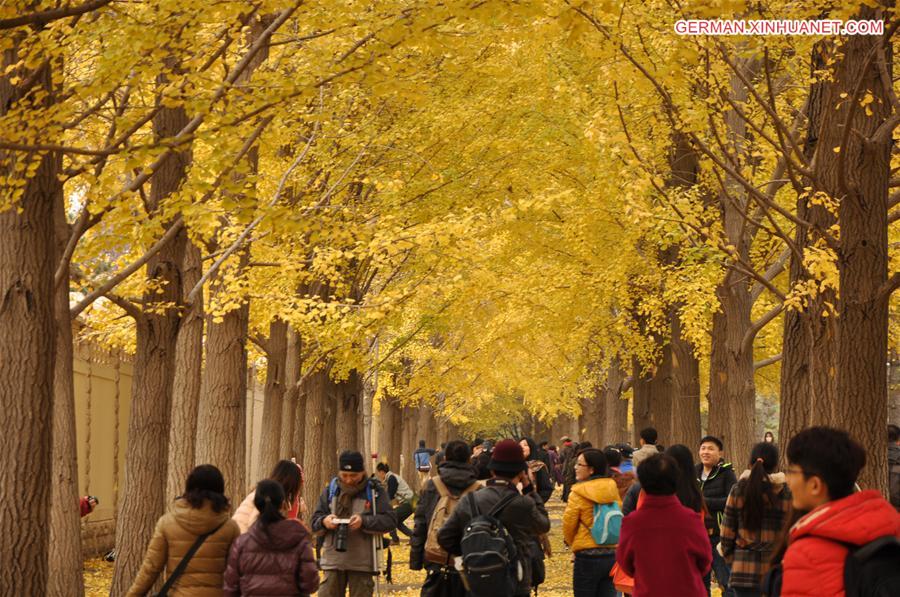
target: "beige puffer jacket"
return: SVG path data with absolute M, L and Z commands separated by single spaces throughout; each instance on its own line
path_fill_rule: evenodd
M 169 593 L 170 597 L 221 597 L 223 589 L 223 575 L 231 543 L 240 535 L 240 527 L 230 518 L 228 510 L 218 513 L 213 511 L 210 502 L 205 501 L 201 508 L 192 508 L 184 499 L 177 499 L 169 511 L 159 519 L 138 574 L 126 597 L 142 597 L 148 594 L 158 577 L 165 571 L 166 575 L 172 572 L 199 536 L 221 526 L 216 532 L 205 540 Z

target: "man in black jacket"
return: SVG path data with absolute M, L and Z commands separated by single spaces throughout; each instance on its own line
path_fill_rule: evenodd
M 710 540 L 713 557 L 712 569 L 725 597 L 732 594 L 727 588 L 730 577 L 730 568 L 718 551 L 717 546 L 720 541 L 720 524 L 723 516 L 728 495 L 737 481 L 736 476 L 731 463 L 726 462 L 723 457 L 723 443 L 719 438 L 709 435 L 702 438 L 700 442 L 699 455 L 700 462 L 697 466 L 697 475 L 708 512 L 705 521 Z M 707 576 L 707 591 L 710 589 L 710 578 Z
M 433 595 L 454 595 L 463 596 L 465 591 L 458 573 L 452 565 L 442 565 L 426 560 L 425 549 L 430 524 L 441 495 L 432 478 L 427 482 L 420 495 L 414 518 L 414 528 L 410 540 L 410 569 L 415 570 L 427 569 L 428 573 L 421 591 L 422 597 Z M 456 440 L 448 443 L 444 451 L 446 460 L 438 466 L 438 477 L 451 495 L 460 496 L 467 490 L 472 491 L 477 485 L 476 472 L 474 466 L 470 464 L 471 450 L 465 442 Z
M 532 583 L 532 558 L 540 558 L 533 550 L 540 549 L 536 541 L 541 534 L 549 532 L 550 526 L 549 517 L 540 497 L 530 483 L 524 453 L 520 444 L 514 440 L 503 440 L 494 447 L 489 467 L 493 476 L 484 487 L 473 494 L 479 512 L 486 513 L 513 491 L 515 496 L 497 516 L 515 543 L 523 571 L 522 578 L 518 584 L 515 596 L 526 596 L 530 594 Z M 440 546 L 453 556 L 461 555 L 461 542 L 465 527 L 475 515 L 469 505 L 469 497 L 462 500 L 439 532 L 438 539 Z

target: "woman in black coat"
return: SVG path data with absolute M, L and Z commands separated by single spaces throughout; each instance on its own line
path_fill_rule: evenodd
M 533 485 L 544 503 L 548 501 L 554 489 L 553 483 L 547 463 L 539 459 L 537 444 L 529 437 L 524 437 L 519 440 L 522 447 L 527 461 L 529 474 Z

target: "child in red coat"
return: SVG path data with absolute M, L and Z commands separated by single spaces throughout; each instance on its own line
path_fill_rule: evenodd
M 814 427 L 800 432 L 788 443 L 787 454 L 790 465 L 787 470 L 787 482 L 792 494 L 792 504 L 795 510 L 810 510 L 790 530 L 790 541 L 782 562 L 783 575 L 781 596 L 786 597 L 844 597 L 844 564 L 848 551 L 847 544 L 862 545 L 886 535 L 900 536 L 900 516 L 878 491 L 871 490 L 854 493 L 856 480 L 866 461 L 865 450 L 844 431 L 823 427 Z
M 638 468 L 638 478 L 645 495 L 641 507 L 623 519 L 616 556 L 617 562 L 623 571 L 634 578 L 634 597 L 706 597 L 706 591 L 703 578 L 710 569 L 712 558 L 704 523 L 697 513 L 682 505 L 675 494 L 678 483 L 679 468 L 674 459 L 666 455 L 657 455 L 645 459 Z

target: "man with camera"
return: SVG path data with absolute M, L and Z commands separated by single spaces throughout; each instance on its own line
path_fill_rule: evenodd
M 379 573 L 379 549 L 383 534 L 392 532 L 397 526 L 396 515 L 391 507 L 387 492 L 378 481 L 367 477 L 363 457 L 359 452 L 345 451 L 340 455 L 338 476 L 332 479 L 323 492 L 311 520 L 313 532 L 323 537 L 320 565 L 325 575 L 318 592 L 319 597 L 344 597 L 349 589 L 349 597 L 369 597 L 373 595 L 375 583 L 374 576 Z

